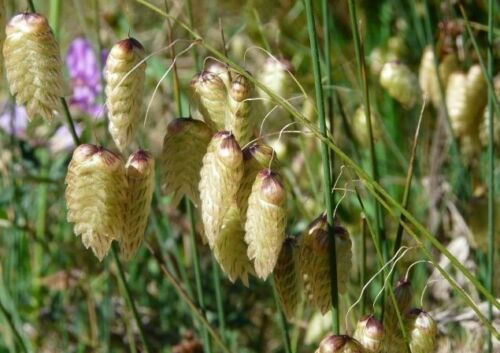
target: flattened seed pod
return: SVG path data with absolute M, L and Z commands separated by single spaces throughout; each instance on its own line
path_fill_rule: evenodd
M 125 260 L 130 260 L 137 251 L 144 237 L 148 221 L 151 206 L 151 202 L 154 189 L 154 160 L 152 156 L 148 151 L 140 150 L 130 156 L 126 164 L 126 175 L 128 183 L 125 222 L 125 227 L 122 239 L 120 241 L 121 254 Z
M 60 97 L 64 96 L 65 86 L 62 71 L 63 65 L 61 60 L 59 47 L 46 18 L 36 13 L 22 13 L 13 17 L 7 25 L 6 30 L 6 36 L 3 48 L 6 72 L 11 94 L 15 96 L 17 104 L 26 106 L 29 118 L 33 119 L 37 114 L 50 122 L 60 109 Z
M 124 165 L 120 157 L 110 151 L 103 148 L 88 144 L 82 144 L 76 148 L 69 166 L 65 181 L 66 185 L 65 195 L 68 211 L 67 217 L 68 221 L 74 223 L 74 231 L 76 235 L 81 235 L 84 246 L 92 249 L 95 255 L 101 260 L 107 254 L 113 240 L 120 241 L 124 230 L 124 217 L 125 211 L 127 183 Z
M 237 73 L 232 73 L 232 80 L 228 94 L 225 121 L 225 130 L 230 131 L 234 134 L 236 139 L 240 145 L 243 145 L 250 141 L 252 133 L 252 127 L 249 115 L 251 106 L 250 101 L 246 100 L 251 96 L 253 88 L 249 81 L 243 76 Z
M 313 221 L 304 235 L 300 246 L 299 261 L 305 291 L 311 303 L 319 309 L 323 314 L 327 312 L 331 305 L 331 294 L 329 253 L 329 243 L 328 226 L 326 215 L 323 214 Z M 341 294 L 345 292 L 351 269 L 352 246 L 351 241 L 346 229 L 341 226 L 334 226 L 335 241 L 337 258 L 337 282 L 338 290 Z
M 200 172 L 200 181 L 199 186 L 201 205 L 201 214 L 206 237 L 211 248 L 213 249 L 220 232 L 226 212 L 236 201 L 236 196 L 243 173 L 243 156 L 240 148 L 233 135 L 229 132 L 225 131 L 221 131 L 214 135 L 203 158 L 203 165 Z
M 357 340 L 346 335 L 330 335 L 323 339 L 315 353 L 365 353 L 365 351 L 361 345 Z
M 359 106 L 356 110 L 352 118 L 351 126 L 354 135 L 357 141 L 364 147 L 368 147 L 370 142 L 369 135 L 368 126 L 368 122 L 366 118 L 365 110 L 363 106 Z M 372 131 L 374 142 L 377 142 L 382 136 L 382 132 L 380 128 L 379 121 L 377 116 L 372 110 L 371 115 L 371 121 Z
M 470 67 L 467 73 L 467 93 L 468 99 L 470 106 L 471 113 L 470 113 L 474 120 L 474 126 L 478 125 L 481 118 L 480 115 L 486 105 L 487 101 L 487 83 L 482 72 L 482 70 L 479 64 L 477 64 Z
M 411 353 L 430 353 L 435 351 L 436 347 L 437 325 L 436 323 L 428 313 L 419 309 L 411 309 L 406 316 L 407 321 L 409 325 L 410 343 Z
M 245 286 L 249 286 L 248 278 L 249 274 L 254 274 L 253 266 L 247 255 L 247 245 L 244 240 L 245 233 L 243 228 L 239 209 L 233 204 L 226 213 L 220 233 L 215 242 L 214 251 L 214 256 L 221 267 L 233 284 L 239 277 Z
M 486 106 L 483 116 L 479 131 L 480 137 L 481 142 L 483 146 L 488 146 L 489 122 L 489 113 L 488 106 Z M 494 123 L 494 141 L 497 146 L 500 145 L 500 123 Z M 494 77 L 495 94 L 496 94 L 497 98 L 500 98 L 500 74 Z M 493 108 L 495 122 L 499 121 L 498 119 L 499 115 Z M 497 153 L 500 153 L 500 148 L 496 148 Z
M 451 125 L 453 132 L 456 136 L 460 136 L 468 132 L 473 122 L 473 118 L 471 115 L 468 105 L 469 105 L 467 95 L 467 78 L 465 73 L 461 72 L 455 72 L 450 75 L 446 92 L 446 104 Z
M 109 114 L 109 131 L 117 147 L 122 151 L 133 141 L 138 125 L 141 120 L 141 110 L 144 86 L 146 63 L 139 64 L 145 57 L 145 52 L 143 47 L 140 42 L 133 38 L 128 38 L 120 41 L 112 47 L 106 62 L 105 79 L 107 83 L 106 88 L 106 93 L 107 99 L 106 103 Z
M 197 106 L 205 121 L 211 128 L 218 131 L 224 129 L 225 123 L 225 118 L 227 102 L 227 89 L 222 79 L 215 73 L 204 71 L 194 76 L 191 82 L 191 86 Z
M 390 297 L 386 302 L 384 318 L 384 324 L 385 334 L 383 344 L 384 350 L 388 353 L 398 353 L 402 351 L 405 344 L 399 323 L 395 307 Z M 400 280 L 397 284 L 394 290 L 394 293 L 400 314 L 404 319 L 404 313 L 410 309 L 412 299 L 411 282 L 404 280 Z
M 286 191 L 278 174 L 268 169 L 263 169 L 256 176 L 248 202 L 248 207 L 245 225 L 245 240 L 248 245 L 248 257 L 254 261 L 254 266 L 258 277 L 264 279 L 272 272 L 276 264 L 285 236 L 287 210 L 286 207 Z
M 358 322 L 355 332 L 353 336 L 363 347 L 367 353 L 378 353 L 381 351 L 383 338 L 384 338 L 384 329 L 383 324 L 379 321 L 372 315 L 367 315 Z
M 293 237 L 287 237 L 283 243 L 276 265 L 273 272 L 277 292 L 284 312 L 287 318 L 291 320 L 295 314 L 297 306 L 299 302 L 300 295 L 299 286 L 299 277 L 297 253 L 297 240 Z
M 405 108 L 410 109 L 415 105 L 420 98 L 421 94 L 418 80 L 414 73 L 405 65 L 403 63 L 396 61 L 385 63 L 380 74 L 380 84 L 387 90 L 388 94 L 402 104 Z
M 198 188 L 200 179 L 200 172 L 203 163 L 202 161 L 213 134 L 211 129 L 204 122 L 188 118 L 175 119 L 168 125 L 166 134 L 164 138 L 161 157 L 162 187 L 166 194 L 173 194 L 172 204 L 176 207 L 184 195 L 192 200 L 195 205 L 199 205 L 199 192 Z

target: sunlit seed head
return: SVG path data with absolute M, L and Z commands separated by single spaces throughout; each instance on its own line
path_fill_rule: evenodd
M 233 134 L 227 131 L 223 131 L 216 134 L 216 138 L 220 139 L 217 151 L 217 155 L 226 166 L 238 165 L 242 163 L 243 157 L 241 149 Z
M 276 173 L 269 169 L 264 169 L 258 173 L 256 179 L 261 182 L 261 190 L 263 199 L 271 203 L 276 205 L 280 205 L 286 198 L 286 191 L 281 180 L 280 176 Z
M 110 55 L 111 55 L 119 59 L 130 60 L 134 59 L 136 52 L 143 56 L 145 50 L 141 43 L 137 40 L 133 38 L 127 38 L 122 40 L 121 40 L 114 45 L 111 50 Z
M 235 101 L 240 102 L 246 99 L 250 96 L 251 90 L 251 86 L 246 77 L 239 74 L 235 74 L 231 83 L 230 95 Z
M 36 13 L 25 12 L 17 15 L 12 18 L 9 22 L 6 28 L 6 34 L 8 35 L 14 32 L 22 32 L 28 34 L 34 33 L 38 33 L 42 31 L 50 30 L 49 24 L 47 20 L 43 15 Z

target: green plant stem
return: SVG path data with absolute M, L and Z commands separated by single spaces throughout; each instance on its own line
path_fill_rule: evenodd
M 36 12 L 36 10 L 33 0 L 27 0 L 28 6 L 29 7 L 31 12 Z
M 366 243 L 367 232 L 368 232 L 367 226 L 367 222 L 366 218 L 363 213 L 361 220 L 361 240 L 362 244 L 361 249 L 361 260 L 360 283 L 360 289 L 365 285 L 366 279 L 367 262 L 366 261 L 367 252 Z M 361 314 L 364 315 L 366 306 L 366 297 L 363 292 L 361 299 L 360 308 L 361 306 Z
M 72 118 L 71 113 L 68 106 L 66 101 L 65 98 L 61 97 L 60 99 L 64 110 L 65 115 L 71 135 L 76 146 L 80 145 L 80 141 L 75 128 L 74 122 Z
M 39 183 L 37 190 L 37 210 L 36 233 L 35 232 L 36 239 L 45 239 L 46 233 L 47 209 L 48 183 Z M 43 267 L 44 250 L 42 244 L 36 242 L 34 245 L 34 273 L 36 279 L 40 278 L 42 273 Z M 50 156 L 48 151 L 40 148 L 39 155 L 41 167 L 40 176 L 43 177 L 48 177 L 49 172 Z M 42 302 L 40 286 L 37 280 L 35 285 L 34 296 L 38 304 L 42 304 Z
M 15 324 L 11 314 L 8 311 L 3 304 L 1 300 L 0 301 L 0 310 L 4 316 L 11 330 L 19 344 L 21 348 L 22 352 L 27 353 L 29 352 L 23 338 L 20 333 Z
M 59 40 L 60 28 L 60 21 L 61 7 L 62 3 L 61 0 L 51 0 L 50 3 L 49 22 L 54 33 L 56 40 Z
M 326 143 L 321 143 L 321 150 L 323 173 L 324 194 L 327 213 L 328 229 L 330 252 L 331 299 L 332 303 L 332 324 L 334 333 L 339 335 L 338 291 L 337 286 L 337 267 L 336 256 L 335 235 L 333 229 L 334 220 L 333 213 L 334 208 L 332 194 L 332 186 L 330 165 L 329 150 Z M 314 14 L 312 6 L 312 0 L 305 0 L 305 4 L 310 45 L 315 84 L 316 103 L 317 107 L 321 135 L 325 138 L 327 138 L 326 118 L 325 114 L 321 72 L 320 67 L 320 59 L 315 28 Z
M 148 344 L 142 324 L 131 292 L 126 280 L 125 274 L 116 248 L 116 244 L 112 244 L 112 252 L 113 258 L 117 267 L 119 279 L 124 290 L 126 300 L 132 312 L 132 314 L 136 322 L 139 332 L 140 337 L 143 345 L 144 352 L 148 353 L 152 352 Z
M 279 298 L 274 279 L 271 280 L 271 281 L 274 300 L 278 313 L 280 324 L 282 330 L 285 347 L 285 352 L 288 353 L 292 353 L 290 337 L 288 326 L 285 315 L 281 307 Z
M 188 16 L 189 18 L 189 23 L 191 28 L 194 28 L 194 22 L 193 11 L 192 0 L 186 0 Z M 198 51 L 196 47 L 192 48 L 192 53 L 195 64 L 197 71 L 201 70 L 201 59 L 199 55 Z M 196 37 L 193 32 L 190 32 L 194 39 Z

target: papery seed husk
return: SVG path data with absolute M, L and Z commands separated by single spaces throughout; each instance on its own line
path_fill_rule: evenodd
M 196 104 L 206 124 L 216 131 L 223 130 L 225 125 L 225 119 L 227 103 L 227 91 L 226 86 L 221 78 L 215 73 L 204 71 L 196 75 L 195 75 L 191 82 L 191 89 L 192 89 Z
M 404 64 L 397 61 L 387 62 L 382 69 L 380 76 L 380 85 L 385 88 L 391 97 L 392 97 L 402 104 L 405 108 L 410 109 L 419 101 L 421 94 L 419 83 L 417 78 L 413 72 Z
M 300 296 L 299 284 L 300 282 L 298 266 L 298 252 L 297 239 L 293 237 L 287 237 L 284 241 L 275 267 L 273 272 L 276 288 L 281 305 L 288 320 L 291 320 L 294 316 L 299 302 Z
M 3 46 L 3 54 L 5 62 L 6 73 L 9 84 L 11 94 L 15 96 L 17 105 L 25 105 L 30 120 L 39 115 L 50 122 L 61 109 L 60 98 L 65 95 L 65 85 L 62 72 L 63 66 L 60 54 L 59 46 L 50 27 L 46 18 L 39 14 L 26 12 L 14 16 L 6 26 L 6 37 Z
M 356 329 L 353 336 L 363 347 L 367 353 L 378 353 L 381 351 L 383 338 L 384 338 L 384 329 L 383 324 L 379 321 L 372 315 L 368 315 L 359 320 L 357 324 Z
M 203 159 L 203 165 L 200 172 L 200 181 L 199 185 L 201 210 L 202 219 L 204 227 L 205 235 L 211 248 L 213 248 L 220 233 L 221 228 L 226 213 L 232 205 L 236 203 L 236 195 L 239 188 L 241 179 L 243 175 L 243 155 L 241 150 L 233 135 L 229 132 L 225 131 L 221 131 L 214 135 L 208 146 L 207 151 Z
M 239 278 L 247 288 L 249 284 L 249 274 L 254 274 L 253 266 L 250 260 L 247 256 L 247 245 L 244 240 L 245 233 L 241 219 L 240 212 L 236 205 L 232 205 L 226 213 L 221 227 L 220 234 L 216 239 L 214 247 L 214 256 L 224 272 L 233 284 Z
M 125 227 L 122 239 L 120 241 L 120 246 L 122 257 L 126 260 L 130 260 L 136 253 L 143 240 L 148 222 L 151 205 L 152 196 L 154 191 L 154 185 L 155 177 L 154 168 L 155 164 L 152 156 L 148 151 L 140 150 L 131 155 L 126 164 L 126 175 L 128 184 L 125 220 Z
M 479 134 L 481 142 L 483 146 L 488 146 L 489 126 L 489 110 L 487 105 L 482 116 L 482 121 L 480 125 L 480 129 Z M 493 109 L 494 114 L 493 118 L 495 122 L 494 125 L 494 130 L 493 134 L 494 138 L 494 142 L 496 146 L 496 151 L 498 155 L 500 152 L 500 127 L 499 116 L 497 112 Z M 496 97 L 500 99 L 500 74 L 497 74 L 494 78 L 494 84 Z
M 326 215 L 323 214 L 313 221 L 306 232 L 303 236 L 300 246 L 299 260 L 301 273 L 305 291 L 311 303 L 315 306 L 324 314 L 331 308 L 331 292 L 330 259 L 328 226 Z M 352 242 L 346 229 L 339 225 L 333 226 L 334 230 L 336 250 L 337 270 L 337 287 L 340 294 L 344 293 L 346 289 L 352 265 Z
M 349 336 L 345 335 L 330 335 L 325 338 L 321 341 L 319 346 L 315 353 L 365 353 L 365 351 L 359 342 L 353 338 Z
M 253 260 L 257 276 L 265 280 L 273 270 L 276 264 L 285 236 L 286 222 L 287 218 L 286 199 L 286 191 L 279 175 L 268 169 L 263 169 L 256 176 L 248 202 L 247 215 L 245 225 L 245 240 L 248 245 L 248 257 Z
M 410 339 L 410 348 L 412 353 L 430 353 L 435 351 L 436 347 L 437 325 L 436 323 L 428 313 L 419 309 L 412 309 L 407 313 L 406 317 Z
M 368 127 L 368 123 L 364 107 L 360 105 L 356 110 L 352 118 L 351 125 L 353 133 L 356 139 L 360 145 L 364 147 L 368 147 L 370 142 Z M 382 133 L 379 122 L 379 117 L 371 110 L 371 119 L 372 135 L 375 143 L 382 137 Z
M 250 119 L 251 102 L 246 99 L 250 98 L 253 91 L 253 87 L 249 81 L 244 76 L 237 73 L 232 73 L 232 79 L 228 93 L 225 120 L 225 130 L 230 131 L 234 134 L 237 141 L 242 146 L 249 142 L 251 138 L 253 125 Z
M 133 38 L 127 38 L 116 43 L 112 48 L 107 59 L 104 75 L 106 82 L 106 105 L 108 109 L 109 123 L 108 129 L 117 147 L 122 151 L 131 144 L 135 136 L 141 117 L 146 65 L 146 62 L 141 62 L 145 57 L 145 52 L 144 48 L 139 41 Z
M 83 243 L 86 248 L 91 248 L 98 259 L 102 260 L 109 250 L 112 240 L 120 241 L 124 230 L 124 223 L 125 207 L 127 200 L 127 183 L 123 161 L 119 156 L 104 148 L 84 143 L 76 148 L 69 166 L 65 181 L 66 185 L 65 196 L 68 210 L 67 217 L 68 221 L 74 224 L 74 231 L 77 236 L 81 234 Z
M 188 118 L 175 119 L 168 125 L 166 134 L 163 141 L 163 145 L 161 157 L 162 189 L 167 195 L 172 194 L 172 199 L 171 204 L 177 207 L 183 196 L 187 196 L 197 207 L 199 204 L 199 193 L 200 171 L 202 167 L 204 154 L 206 154 L 208 145 L 213 135 L 212 131 L 204 122 Z

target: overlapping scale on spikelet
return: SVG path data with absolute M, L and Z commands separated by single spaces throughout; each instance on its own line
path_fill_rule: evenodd
M 276 264 L 285 236 L 286 223 L 287 219 L 286 198 L 286 191 L 279 175 L 269 169 L 263 169 L 256 176 L 248 202 L 247 215 L 245 225 L 245 240 L 248 245 L 248 257 L 253 260 L 256 273 L 259 278 L 266 279 L 273 270 Z
M 389 95 L 399 102 L 406 108 L 410 109 L 417 103 L 421 96 L 421 93 L 418 80 L 414 73 L 404 64 L 397 61 L 385 63 L 380 74 L 380 83 L 387 91 Z
M 11 94 L 15 96 L 18 105 L 25 105 L 30 120 L 38 114 L 50 122 L 60 110 L 60 97 L 64 96 L 64 80 L 62 72 L 63 65 L 60 56 L 59 46 L 55 38 L 46 18 L 36 13 L 22 13 L 13 17 L 7 25 L 6 30 L 6 36 L 3 48 L 6 72 Z
M 382 344 L 384 336 L 384 329 L 383 324 L 379 321 L 372 315 L 368 315 L 358 321 L 353 337 L 362 345 L 366 353 L 379 353 L 382 348 Z
M 200 172 L 200 179 L 199 188 L 200 194 L 201 214 L 204 227 L 205 235 L 211 248 L 213 248 L 219 236 L 225 215 L 231 206 L 236 203 L 236 196 L 243 173 L 243 154 L 232 133 L 223 130 L 214 135 L 208 146 L 207 151 L 203 159 L 203 165 Z
M 483 146 L 488 146 L 489 122 L 489 110 L 487 105 L 485 109 L 483 115 L 479 133 L 481 142 Z M 498 117 L 499 116 L 493 107 L 494 114 L 493 118 L 495 119 L 494 130 L 494 141 L 496 145 L 500 147 L 500 125 Z M 500 99 L 500 75 L 494 76 L 494 83 L 496 97 Z M 496 149 L 497 153 L 500 153 L 500 148 L 498 147 Z
M 250 274 L 254 274 L 253 266 L 247 255 L 247 245 L 244 240 L 244 234 L 245 234 L 241 220 L 240 210 L 233 204 L 226 213 L 223 222 L 220 233 L 215 242 L 214 250 L 214 256 L 222 269 L 233 283 L 239 278 L 247 288 L 249 284 L 248 278 Z
M 315 353 L 365 353 L 365 351 L 360 343 L 355 339 L 349 336 L 345 335 L 330 335 L 325 338 L 321 341 L 319 346 Z
M 173 194 L 172 205 L 177 206 L 183 196 L 187 196 L 195 205 L 199 205 L 199 191 L 200 171 L 202 167 L 204 157 L 213 134 L 211 129 L 204 122 L 188 118 L 174 119 L 168 126 L 166 134 L 164 138 L 161 159 L 162 185 L 163 191 L 167 194 Z
M 152 156 L 148 151 L 140 150 L 131 155 L 126 164 L 126 175 L 128 184 L 124 234 L 120 242 L 121 254 L 125 260 L 129 260 L 134 256 L 142 242 L 147 227 L 154 187 L 154 160 Z
M 329 243 L 328 226 L 326 215 L 323 214 L 313 221 L 304 235 L 300 247 L 299 259 L 304 289 L 311 303 L 319 309 L 323 314 L 327 312 L 331 305 L 331 294 L 329 252 L 330 247 Z M 334 226 L 337 267 L 337 285 L 339 293 L 345 292 L 351 269 L 352 247 L 351 241 L 346 229 L 340 226 Z
M 368 147 L 370 142 L 368 127 L 368 123 L 364 107 L 360 105 L 356 110 L 352 118 L 351 125 L 352 131 L 355 137 L 359 144 L 365 147 Z M 372 134 L 375 143 L 382 137 L 382 132 L 377 115 L 371 110 L 371 120 Z
M 68 221 L 74 223 L 74 231 L 76 235 L 81 235 L 84 246 L 92 249 L 95 255 L 101 260 L 107 254 L 113 240 L 120 241 L 124 230 L 124 222 L 125 206 L 127 202 L 127 183 L 124 165 L 120 157 L 102 147 L 86 144 L 76 147 L 69 165 L 65 181 L 66 185 L 65 195 L 68 211 L 67 217 Z
M 400 315 L 404 320 L 404 314 L 410 309 L 412 298 L 411 285 L 410 281 L 402 280 L 399 281 L 394 290 L 394 294 L 397 305 L 397 309 L 394 305 L 390 297 L 386 300 L 384 319 L 383 325 L 384 323 L 385 334 L 383 342 L 383 346 L 385 353 L 400 353 L 404 348 L 405 344 L 403 336 L 396 311 L 399 310 Z
M 108 109 L 109 121 L 108 129 L 117 147 L 122 151 L 133 141 L 137 128 L 141 120 L 141 110 L 143 97 L 146 63 L 141 61 L 145 58 L 145 52 L 143 47 L 140 42 L 133 38 L 128 38 L 120 41 L 112 47 L 106 62 L 105 74 L 106 86 L 106 94 L 107 98 L 106 105 Z
M 291 320 L 295 314 L 300 297 L 300 277 L 298 267 L 298 253 L 297 240 L 293 237 L 287 237 L 284 242 L 282 247 L 275 267 L 273 273 L 277 292 L 284 312 L 287 318 Z
M 208 71 L 204 71 L 196 75 L 195 75 L 191 82 L 191 89 L 192 89 L 196 104 L 206 123 L 213 129 L 217 131 L 224 130 L 227 101 L 227 88 L 222 79 L 215 73 Z
M 412 309 L 407 313 L 406 318 L 408 325 L 410 344 L 411 353 L 431 353 L 435 352 L 436 348 L 437 324 L 428 313 L 419 309 Z
M 241 146 L 245 145 L 251 139 L 253 127 L 250 120 L 250 114 L 251 102 L 247 99 L 251 97 L 253 90 L 251 83 L 243 76 L 237 73 L 232 73 L 232 78 L 227 97 L 227 101 L 225 121 L 225 130 L 230 131 L 234 134 L 236 139 Z

